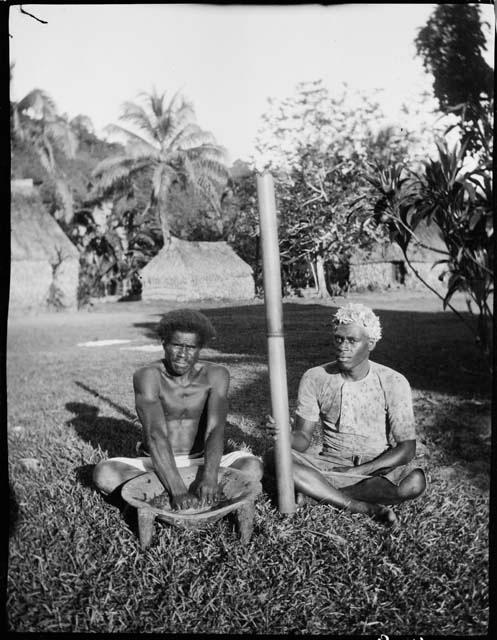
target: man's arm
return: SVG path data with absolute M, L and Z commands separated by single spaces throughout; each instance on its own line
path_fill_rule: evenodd
M 145 432 L 155 472 L 170 495 L 172 506 L 180 509 L 195 506 L 196 501 L 195 496 L 189 494 L 185 485 L 177 469 L 172 449 L 169 441 L 165 416 L 159 396 L 159 382 L 158 373 L 155 369 L 144 368 L 135 372 L 133 379 L 136 409 L 140 420 Z
M 383 380 L 383 386 L 385 391 L 387 419 L 395 446 L 387 450 L 371 461 L 354 467 L 354 471 L 370 475 L 380 475 L 386 473 L 398 466 L 406 464 L 415 457 L 416 447 L 412 394 L 410 386 L 406 378 L 397 372 L 389 372 Z
M 207 403 L 207 420 L 204 445 L 204 465 L 202 477 L 197 490 L 202 504 L 212 504 L 216 499 L 219 465 L 223 453 L 224 441 L 224 430 L 228 409 L 229 372 L 224 367 L 216 366 L 210 369 L 208 375 L 211 386 Z
M 297 451 L 304 452 L 310 445 L 313 432 L 316 425 L 316 422 L 309 420 L 303 418 L 297 414 L 291 436 L 291 447 Z
M 313 432 L 315 427 L 319 422 L 319 407 L 317 398 L 316 379 L 316 369 L 310 369 L 305 372 L 299 383 L 296 416 L 296 421 L 290 420 L 292 426 L 291 441 L 291 448 L 300 452 L 304 452 L 310 445 Z M 279 427 L 272 416 L 267 416 L 265 427 L 270 436 L 274 438 L 278 436 Z
M 382 475 L 401 465 L 406 464 L 415 457 L 416 449 L 416 440 L 407 440 L 398 442 L 396 446 L 384 452 L 369 462 L 352 467 L 340 468 L 335 470 L 344 471 L 352 470 L 361 474 L 368 475 Z
M 297 414 L 296 419 L 291 432 L 291 448 L 300 452 L 307 450 L 310 445 L 313 432 L 317 423 L 315 421 L 307 420 Z M 276 438 L 279 432 L 279 427 L 272 416 L 267 416 L 267 420 L 265 424 L 265 428 L 271 437 Z

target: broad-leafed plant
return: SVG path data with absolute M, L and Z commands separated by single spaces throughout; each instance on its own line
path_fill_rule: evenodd
M 386 227 L 392 241 L 397 243 L 403 252 L 406 261 L 416 276 L 431 290 L 443 300 L 443 307 L 452 309 L 471 330 L 490 364 L 492 356 L 492 313 L 490 298 L 493 293 L 493 269 L 494 249 L 493 226 L 493 187 L 491 173 L 481 167 L 471 170 L 464 168 L 464 148 L 458 145 L 450 149 L 444 139 L 437 141 L 438 158 L 425 161 L 423 170 L 415 174 L 400 163 L 384 169 L 378 165 L 368 178 L 377 193 L 373 214 L 377 223 Z M 413 241 L 424 247 L 441 254 L 436 264 L 446 265 L 442 275 L 447 287 L 444 295 L 431 286 L 420 274 L 409 259 L 407 249 Z M 446 249 L 425 245 L 417 238 L 416 231 L 422 221 L 437 227 L 444 242 Z M 476 321 L 469 322 L 451 304 L 451 298 L 458 292 L 465 295 L 468 308 Z

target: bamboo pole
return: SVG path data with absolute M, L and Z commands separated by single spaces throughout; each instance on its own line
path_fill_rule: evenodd
M 279 509 L 282 514 L 290 514 L 295 512 L 295 502 L 291 452 L 291 442 L 286 368 L 284 342 L 280 261 L 274 189 L 272 174 L 266 172 L 257 175 L 257 186 L 260 220 L 260 231 L 262 248 L 264 292 L 267 330 L 269 373 L 272 414 L 279 427 L 279 433 L 275 441 L 275 462 Z

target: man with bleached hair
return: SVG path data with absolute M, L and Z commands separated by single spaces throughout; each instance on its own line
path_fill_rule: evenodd
M 337 310 L 332 319 L 335 360 L 306 370 L 300 381 L 295 421 L 291 435 L 294 481 L 297 493 L 352 512 L 369 514 L 389 526 L 396 525 L 397 518 L 390 506 L 421 496 L 426 486 L 424 471 L 415 467 L 416 437 L 410 385 L 403 375 L 388 367 L 369 360 L 369 355 L 381 337 L 380 319 L 367 307 L 361 304 L 348 304 Z M 322 427 L 322 451 L 316 455 L 309 451 L 312 435 L 317 424 Z M 266 427 L 272 437 L 277 437 L 279 427 L 269 415 Z M 272 467 L 272 456 L 268 456 L 267 462 Z

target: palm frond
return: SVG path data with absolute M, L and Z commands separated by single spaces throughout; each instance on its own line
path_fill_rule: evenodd
M 37 117 L 48 119 L 55 118 L 57 114 L 57 109 L 54 100 L 46 91 L 39 89 L 33 89 L 17 103 L 17 109 L 21 112 L 25 112 L 31 109 L 35 113 Z
M 51 145 L 44 143 L 40 140 L 36 140 L 34 143 L 34 148 L 40 161 L 42 165 L 48 173 L 53 173 L 55 168 L 55 163 L 53 155 L 53 151 Z
M 187 122 L 183 128 L 176 128 L 173 132 L 173 130 L 170 131 L 165 139 L 164 138 L 163 146 L 174 148 L 178 147 L 178 140 L 184 135 L 192 135 L 196 133 L 199 129 L 198 125 L 193 122 Z
M 125 153 L 101 162 L 94 171 L 94 176 L 98 178 L 102 189 L 110 187 L 119 181 L 145 169 L 151 172 L 151 182 L 150 205 L 158 211 L 164 238 L 169 236 L 169 226 L 167 214 L 167 202 L 173 182 L 179 182 L 182 188 L 189 184 L 195 191 L 205 197 L 215 211 L 219 213 L 220 187 L 226 184 L 228 177 L 225 150 L 217 145 L 213 135 L 201 129 L 195 120 L 194 106 L 177 91 L 167 103 L 165 94 L 160 94 L 154 89 L 150 94 L 140 94 L 141 104 L 129 102 L 124 104 L 121 118 L 133 124 L 143 135 L 136 134 L 121 126 L 113 125 L 106 127 L 107 132 L 123 135 L 128 142 Z
M 218 145 L 212 144 L 207 145 L 202 145 L 186 151 L 187 155 L 192 159 L 197 158 L 201 159 L 210 160 L 217 162 L 223 165 L 226 165 L 227 157 L 227 152 L 225 148 Z
M 109 124 L 104 127 L 104 132 L 108 134 L 115 134 L 122 135 L 126 137 L 128 142 L 131 141 L 135 141 L 141 144 L 148 145 L 155 150 L 157 148 L 152 143 L 141 136 L 133 132 L 126 128 L 119 125 L 113 124 Z
M 123 179 L 129 177 L 130 173 L 130 168 L 125 165 L 115 165 L 114 167 L 110 167 L 104 172 L 98 174 L 99 180 L 98 188 L 104 191 L 112 187 L 118 182 Z
M 221 184 L 225 184 L 229 176 L 229 172 L 224 164 L 214 160 L 201 158 L 192 160 L 196 175 L 206 175 L 209 179 Z
M 172 97 L 167 107 L 167 110 L 173 113 L 177 113 L 183 111 L 183 110 L 193 112 L 194 115 L 194 110 L 193 103 L 184 96 L 179 89 Z
M 159 125 L 163 142 L 163 145 L 171 146 L 171 141 L 177 137 L 187 126 L 197 126 L 195 122 L 195 114 L 193 108 L 188 104 L 184 104 L 179 108 L 177 109 L 169 107 L 164 113 L 160 121 Z
M 136 160 L 127 156 L 117 156 L 105 159 L 99 163 L 92 172 L 92 176 L 98 180 L 98 188 L 105 190 L 115 185 L 118 181 L 131 176 L 144 170 L 150 168 L 150 162 L 146 161 L 137 162 Z
M 70 124 L 72 127 L 85 129 L 89 132 L 94 133 L 94 126 L 92 121 L 87 115 L 79 114 L 70 120 Z
M 192 132 L 180 137 L 177 142 L 177 146 L 182 149 L 187 150 L 192 149 L 206 145 L 215 145 L 215 139 L 213 135 L 209 132 L 204 131 L 199 128 L 196 132 Z
M 160 151 L 156 149 L 152 146 L 147 143 L 145 144 L 133 141 L 128 143 L 126 147 L 126 154 L 134 160 L 147 160 L 151 162 L 158 162 L 160 159 Z
M 198 174 L 194 165 L 191 161 L 186 154 L 181 154 L 180 159 L 182 170 L 184 180 L 189 183 L 193 186 L 195 191 L 198 180 Z
M 58 149 L 65 155 L 70 158 L 74 158 L 75 156 L 78 145 L 78 140 L 76 135 L 69 125 L 61 120 L 59 119 L 53 122 L 50 122 L 45 125 L 45 129 L 47 137 L 54 142 Z
M 200 175 L 197 180 L 197 185 L 198 189 L 211 205 L 218 214 L 220 210 L 220 195 L 211 181 L 204 175 Z
M 158 135 L 157 126 L 159 120 L 154 113 L 148 113 L 141 105 L 131 102 L 125 102 L 122 106 L 121 120 L 129 122 L 133 124 L 141 131 L 148 135 L 150 139 L 160 142 L 160 139 Z
M 99 162 L 92 172 L 92 177 L 97 177 L 101 174 L 119 165 L 126 166 L 129 164 L 129 159 L 127 155 L 117 155 L 112 157 L 106 158 Z
M 143 101 L 145 105 L 149 108 L 151 114 L 152 114 L 154 123 L 154 127 L 156 127 L 161 118 L 161 116 L 164 110 L 164 104 L 166 92 L 159 94 L 154 87 L 150 93 L 142 92 L 139 96 Z

